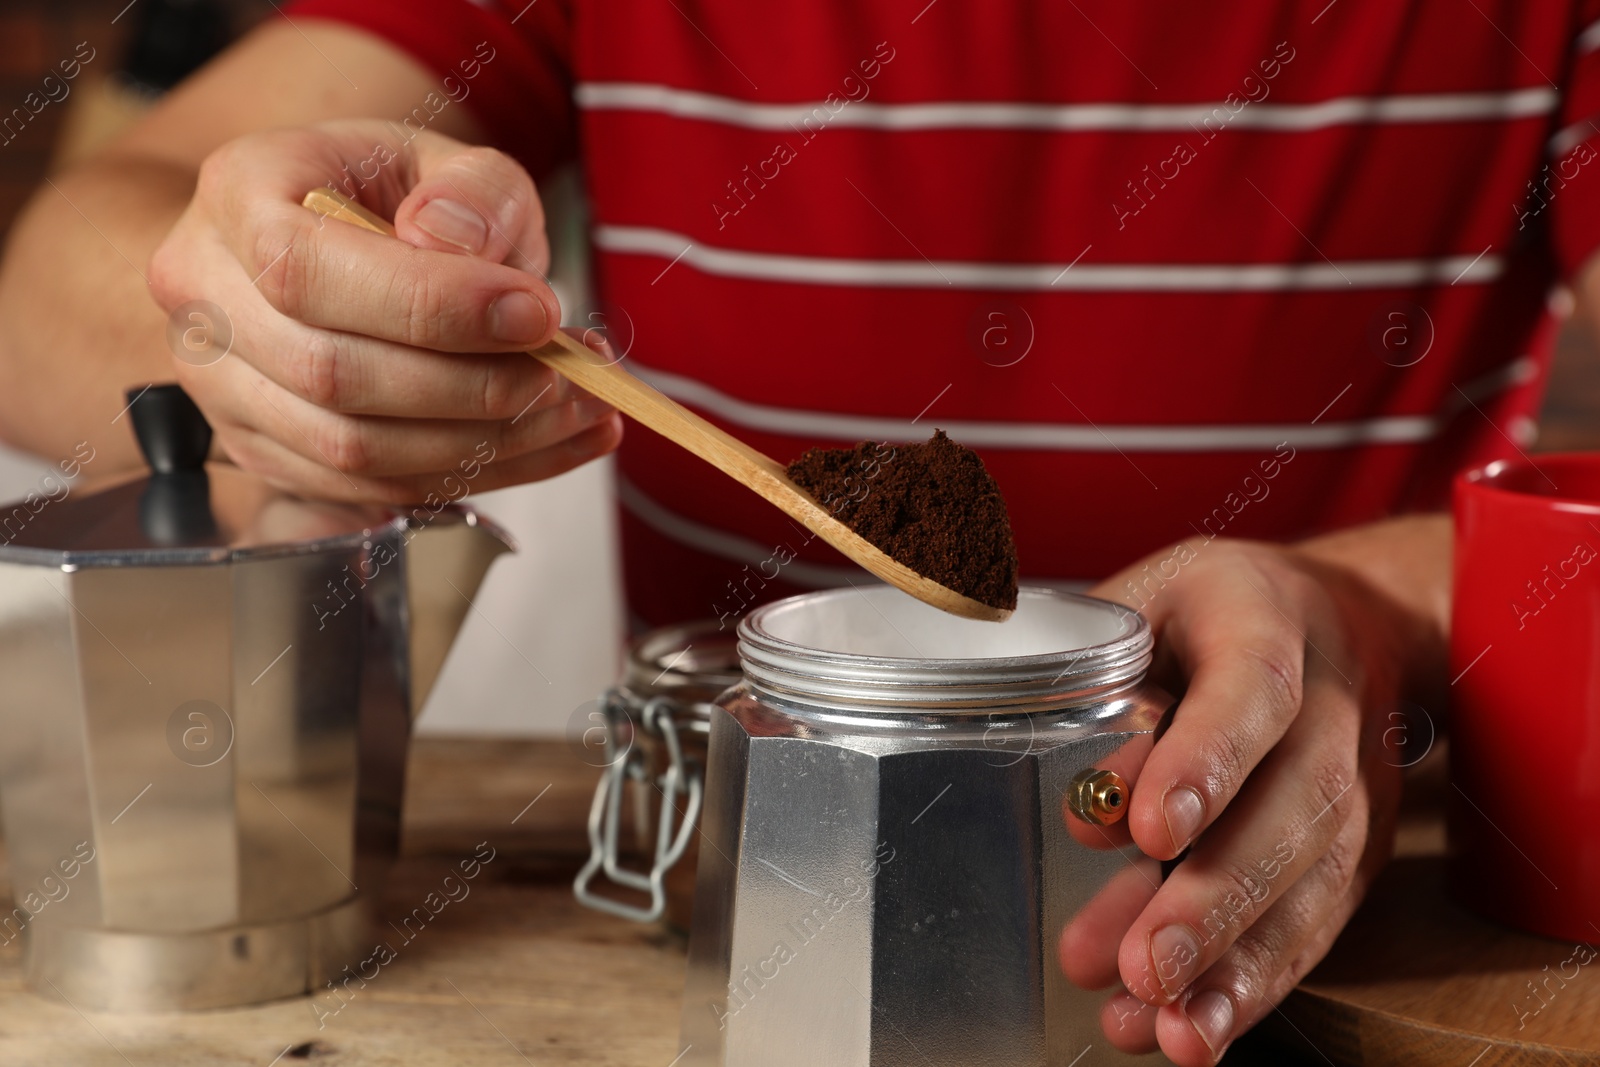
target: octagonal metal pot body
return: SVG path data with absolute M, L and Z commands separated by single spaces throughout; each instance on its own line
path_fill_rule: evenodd
M 1110 895 L 1159 884 L 1159 867 L 1134 855 L 1124 825 L 1078 817 L 1063 807 L 1071 785 L 1088 771 L 1108 770 L 1131 790 L 1171 698 L 1145 679 L 1152 639 L 1142 618 L 1122 607 L 1054 591 L 1024 590 L 1013 634 L 1001 626 L 950 619 L 879 589 L 810 594 L 756 612 L 740 627 L 746 682 L 724 695 L 713 715 L 690 963 L 682 1020 L 684 1064 L 866 1067 L 1133 1063 L 1109 1046 L 1099 1030 L 1100 993 L 1077 989 L 1064 978 L 1056 957 L 1062 930 Z

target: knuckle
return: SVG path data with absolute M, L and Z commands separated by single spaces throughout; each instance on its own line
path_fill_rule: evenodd
M 1240 938 L 1230 949 L 1232 978 L 1229 984 L 1238 1004 L 1253 1005 L 1267 995 L 1274 980 L 1283 968 L 1279 946 L 1273 944 L 1267 939 L 1252 934 Z
M 1237 724 L 1233 728 L 1213 731 L 1201 743 L 1197 754 L 1207 788 L 1205 792 L 1213 798 L 1226 798 L 1232 796 L 1240 787 L 1254 762 L 1254 746 Z
M 1361 838 L 1352 834 L 1340 834 L 1334 839 L 1315 865 L 1316 875 L 1329 895 L 1334 898 L 1341 896 L 1355 882 L 1361 862 L 1363 850 Z
M 333 336 L 319 331 L 312 334 L 307 340 L 299 355 L 296 376 L 297 390 L 302 397 L 321 407 L 339 410 L 345 407 L 348 391 L 342 379 L 345 362 L 341 345 Z
M 541 426 L 541 420 L 529 416 L 515 424 L 503 419 L 489 423 L 480 430 L 483 439 L 480 447 L 485 445 L 491 449 L 493 454 L 501 458 L 511 458 L 527 454 L 541 447 L 546 443 L 545 436 L 546 432 Z
M 518 373 L 519 366 L 508 361 L 495 360 L 484 371 L 480 403 L 482 416 L 487 419 L 501 419 L 518 415 L 518 402 L 521 398 L 521 383 L 524 376 Z
M 401 274 L 394 277 L 391 284 L 391 302 L 398 307 L 406 342 L 416 347 L 437 348 L 442 336 L 442 321 L 448 305 L 442 286 L 430 275 Z
M 196 185 L 196 198 L 204 202 L 213 203 L 225 198 L 233 187 L 235 175 L 241 165 L 243 156 L 248 152 L 251 138 L 243 137 L 228 141 L 214 149 L 202 160 L 198 170 Z
M 1222 895 L 1234 923 L 1241 927 L 1248 926 L 1253 916 L 1265 909 L 1272 886 L 1254 865 L 1247 862 L 1231 862 L 1219 870 L 1220 888 L 1224 891 Z
M 316 258 L 313 238 L 305 227 L 292 222 L 257 219 L 251 249 L 252 262 L 247 267 L 256 281 L 256 286 L 273 308 L 290 318 L 303 321 L 310 303 L 309 299 L 317 284 Z
M 1281 713 L 1294 714 L 1301 706 L 1304 688 L 1301 657 L 1295 653 L 1297 648 L 1282 640 L 1269 647 L 1246 644 L 1241 649 L 1250 667 L 1258 677 L 1263 693 L 1269 706 Z
M 185 275 L 183 268 L 188 259 L 179 250 L 174 235 L 170 235 L 155 250 L 147 265 L 148 279 L 152 297 L 163 310 L 171 310 L 185 300 Z
M 317 447 L 334 470 L 345 475 L 360 474 L 370 469 L 372 458 L 362 422 L 356 419 L 341 417 L 329 420 L 328 425 L 318 435 Z
M 1312 799 L 1315 807 L 1308 817 L 1315 823 L 1326 817 L 1331 820 L 1333 826 L 1341 825 L 1349 805 L 1343 802 L 1351 790 L 1355 768 L 1351 762 L 1341 758 L 1322 760 L 1310 772 Z

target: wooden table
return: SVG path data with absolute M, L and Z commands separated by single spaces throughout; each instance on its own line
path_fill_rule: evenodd
M 4 1067 L 270 1067 L 310 1062 L 335 1067 L 517 1067 L 576 1064 L 592 1067 L 667 1067 L 677 1054 L 678 1000 L 683 980 L 684 948 L 681 939 L 599 914 L 575 904 L 570 880 L 587 847 L 583 824 L 596 774 L 560 744 L 424 739 L 415 746 L 407 797 L 405 858 L 394 871 L 377 907 L 380 917 L 408 914 L 483 840 L 497 851 L 459 903 L 450 903 L 321 1029 L 309 999 L 300 998 L 247 1009 L 157 1016 L 84 1015 L 28 992 L 22 978 L 19 941 L 0 949 L 0 1064 Z
M 425 739 L 416 744 L 407 799 L 405 853 L 380 900 L 380 917 L 410 913 L 481 840 L 497 850 L 465 898 L 446 907 L 375 979 L 323 1022 L 305 997 L 242 1010 L 159 1016 L 84 1015 L 26 990 L 17 942 L 0 949 L 0 1065 L 7 1067 L 188 1067 L 201 1064 L 282 1067 L 309 1060 L 335 1067 L 517 1067 L 529 1064 L 583 1064 L 598 1067 L 668 1067 L 677 1055 L 678 999 L 685 965 L 682 938 L 588 911 L 572 901 L 571 876 L 588 850 L 583 825 L 595 774 L 559 743 Z M 1570 945 L 1498 931 L 1441 901 L 1437 883 L 1439 774 L 1422 774 L 1401 835 L 1401 854 L 1331 956 L 1270 1022 L 1230 1052 L 1227 1067 L 1320 1065 L 1489 1067 L 1599 1063 L 1600 1036 L 1600 969 L 1585 972 L 1519 1031 L 1512 1004 L 1527 995 L 1524 981 L 1565 958 Z

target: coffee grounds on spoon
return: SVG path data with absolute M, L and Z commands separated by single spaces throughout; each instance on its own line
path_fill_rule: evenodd
M 834 516 L 872 544 L 916 572 L 959 593 L 990 606 L 1010 610 L 1017 605 L 1018 563 L 1008 513 L 1001 493 L 976 453 L 937 431 L 927 443 L 894 446 L 867 441 L 845 449 L 810 449 L 787 467 L 789 477 Z

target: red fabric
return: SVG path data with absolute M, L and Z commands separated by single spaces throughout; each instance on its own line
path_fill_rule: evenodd
M 1547 292 L 1600 248 L 1600 161 L 1579 164 L 1600 142 L 1600 1 L 1340 0 L 1324 5 L 1240 0 L 1226 12 L 1184 2 L 1044 4 L 1015 0 L 869 0 L 751 5 L 733 0 L 542 0 L 485 7 L 420 0 L 311 0 L 292 10 L 366 25 L 442 72 L 465 44 L 494 41 L 496 82 L 473 100 L 498 141 L 539 170 L 561 154 L 542 132 L 576 120 L 596 233 L 596 279 L 610 326 L 640 373 L 662 373 L 691 406 L 781 460 L 815 444 L 844 445 L 884 418 L 902 439 L 965 426 L 1010 502 L 1025 578 L 1088 582 L 1178 537 L 1215 534 L 1288 539 L 1409 509 L 1443 507 L 1454 470 L 1513 452 L 1537 412 L 1552 341 Z M 641 622 L 735 614 L 750 600 L 850 575 L 842 561 L 732 483 L 635 425 L 620 453 L 629 598 Z M 981 342 L 999 313 L 1003 336 L 1033 345 L 1014 366 Z M 973 118 L 977 104 L 1063 106 L 1043 129 L 1026 109 Z M 798 564 L 775 578 L 750 579 L 780 545 L 796 550 Z M 821 120 L 776 123 L 763 107 L 803 103 Z M 1199 104 L 1217 120 L 1177 123 L 1163 110 Z M 1267 480 L 1277 432 L 1298 443 Z M 931 121 L 916 105 L 958 105 Z M 1050 428 L 1078 432 L 1064 446 Z
M 1600 200 L 1589 187 L 1600 182 L 1590 171 L 1600 170 L 1600 30 L 1591 30 L 1592 36 L 1581 36 L 1571 58 L 1559 125 L 1569 136 L 1529 179 L 1518 207 L 1519 231 L 1535 223 L 1541 215 L 1549 214 L 1560 266 L 1568 275 L 1580 270 L 1600 243 Z M 1583 29 L 1600 26 L 1600 2 L 1589 0 L 1581 5 Z
M 317 18 L 342 22 L 365 29 L 399 47 L 440 77 L 439 95 L 457 99 L 481 121 L 495 146 L 517 157 L 537 179 L 574 155 L 576 121 L 571 106 L 570 11 L 565 0 L 538 0 L 514 24 L 503 13 L 463 0 L 302 0 L 286 9 L 290 19 Z

